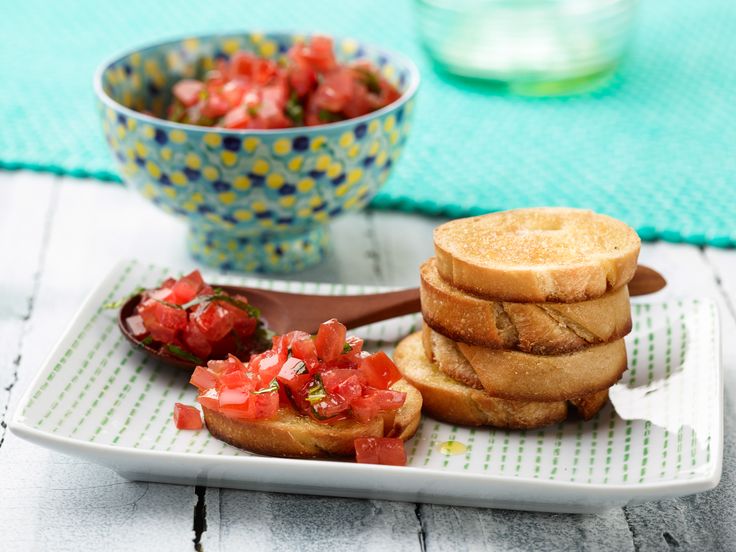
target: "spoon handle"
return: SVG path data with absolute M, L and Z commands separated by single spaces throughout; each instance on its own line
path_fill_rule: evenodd
M 339 320 L 349 329 L 384 320 L 418 312 L 421 310 L 419 288 L 412 288 L 403 290 L 372 295 L 368 297 L 355 296 L 353 301 L 335 301 L 327 312 L 334 312 L 333 316 Z

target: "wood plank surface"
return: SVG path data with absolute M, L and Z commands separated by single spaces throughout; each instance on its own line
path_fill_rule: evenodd
M 11 280 L 3 277 L 2 304 L 8 299 L 20 309 L 28 286 L 33 287 L 32 308 L 19 314 L 24 318 L 23 339 L 12 348 L 0 350 L 2 358 L 19 358 L 17 369 L 18 382 L 10 391 L 10 412 L 86 295 L 117 259 L 119 247 L 130 255 L 137 241 L 136 226 L 130 222 L 132 195 L 120 187 L 73 181 L 62 184 L 48 177 L 16 172 L 11 180 L 4 175 L 0 181 L 0 198 L 11 198 L 8 218 L 17 217 L 17 223 L 2 233 L 0 255 L 5 259 L 22 259 L 28 274 L 17 273 Z M 0 449 L 0 519 L 2 523 L 2 550 L 149 550 L 174 551 L 191 549 L 193 545 L 193 513 L 197 498 L 192 487 L 128 482 L 108 469 L 37 447 L 8 433 Z M 39 245 L 39 232 L 47 237 L 45 245 Z M 7 379 L 8 366 L 2 364 L 3 378 Z M 5 284 L 14 284 L 14 289 L 6 291 Z M 168 231 L 164 222 L 161 233 Z M 145 239 L 140 248 L 146 250 Z

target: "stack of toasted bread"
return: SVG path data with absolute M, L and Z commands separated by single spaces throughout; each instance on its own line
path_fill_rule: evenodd
M 402 373 L 423 395 L 425 412 L 440 420 L 461 425 L 487 425 L 506 428 L 535 428 L 565 420 L 571 407 L 585 420 L 594 416 L 607 401 L 609 388 L 620 378 L 627 365 L 624 337 L 631 329 L 630 305 L 627 285 L 636 271 L 640 241 L 633 229 L 615 219 L 588 211 L 563 208 L 539 208 L 516 210 L 448 222 L 434 230 L 435 256 L 421 266 L 421 295 L 424 330 L 405 339 L 396 349 L 395 360 Z

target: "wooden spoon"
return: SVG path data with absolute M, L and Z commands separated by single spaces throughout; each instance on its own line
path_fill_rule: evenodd
M 250 304 L 258 308 L 268 329 L 278 334 L 298 329 L 315 334 L 320 323 L 329 318 L 338 318 L 348 329 L 420 311 L 419 289 L 415 288 L 385 293 L 356 295 L 322 295 L 300 294 L 237 286 L 212 286 L 220 288 L 229 294 L 238 294 L 246 296 Z M 196 363 L 163 354 L 153 347 L 144 344 L 133 335 L 126 322 L 127 318 L 135 314 L 135 309 L 141 299 L 141 295 L 135 295 L 126 301 L 119 311 L 118 324 L 123 334 L 130 342 L 143 349 L 149 354 L 169 364 L 192 370 Z M 662 275 L 650 268 L 640 265 L 629 285 L 630 296 L 635 296 L 653 293 L 665 287 L 666 281 Z

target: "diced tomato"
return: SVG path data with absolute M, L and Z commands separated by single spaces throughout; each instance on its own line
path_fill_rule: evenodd
M 200 98 L 200 94 L 204 88 L 204 84 L 197 80 L 189 79 L 185 79 L 176 83 L 173 88 L 173 95 L 186 107 L 190 107 L 197 103 Z
M 258 375 L 261 386 L 265 387 L 269 385 L 272 380 L 277 376 L 284 362 L 276 350 L 270 350 L 263 353 L 253 356 L 248 363 L 248 367 L 251 372 Z
M 204 407 L 208 408 L 212 410 L 219 410 L 219 393 L 217 389 L 211 388 L 202 393 L 198 396 L 197 401 Z
M 319 373 L 326 391 L 329 393 L 334 393 L 338 386 L 350 378 L 355 377 L 359 384 L 360 382 L 357 375 L 358 373 L 355 369 L 345 368 L 336 368 Z
M 212 349 L 212 345 L 196 323 L 190 318 L 182 334 L 184 341 L 191 352 L 195 355 L 202 359 L 206 359 L 211 355 Z
M 210 342 L 214 342 L 218 341 L 227 335 L 233 329 L 233 318 L 228 308 L 221 305 L 220 302 L 214 301 L 198 305 L 192 314 L 192 319 Z
M 300 359 L 304 361 L 308 370 L 311 372 L 315 371 L 319 363 L 315 341 L 310 338 L 312 337 L 307 337 L 307 338 L 295 341 L 291 345 L 293 357 Z
M 221 409 L 226 408 L 231 408 L 235 407 L 240 408 L 245 408 L 247 404 L 250 393 L 249 391 L 239 388 L 234 388 L 226 387 L 219 390 L 219 405 Z
M 253 419 L 267 419 L 275 416 L 278 411 L 280 403 L 279 398 L 279 393 L 275 391 L 263 393 L 251 394 L 249 407 L 249 412 L 252 416 Z
M 407 460 L 403 440 L 395 438 L 386 438 L 364 437 L 355 439 L 356 461 L 359 463 L 365 463 L 389 465 L 400 466 L 405 466 Z
M 354 83 L 353 92 L 348 102 L 344 106 L 342 111 L 346 118 L 353 118 L 358 117 L 375 110 L 375 100 L 366 87 L 360 80 L 356 80 L 354 76 Z
M 243 129 L 248 128 L 251 118 L 244 106 L 237 106 L 226 113 L 223 122 L 223 127 L 233 129 Z
M 290 390 L 292 394 L 300 392 L 304 387 L 313 377 L 306 371 L 305 362 L 295 357 L 291 357 L 283 363 L 277 376 L 277 381 Z
M 316 86 L 317 82 L 317 76 L 315 71 L 309 66 L 305 64 L 300 64 L 294 63 L 289 70 L 289 83 L 295 92 L 299 97 L 303 97 L 310 93 Z
M 353 399 L 350 404 L 354 416 L 359 422 L 366 423 L 380 414 L 381 411 L 376 401 L 369 397 L 362 396 Z
M 273 337 L 272 342 L 274 350 L 285 360 L 291 351 L 293 355 L 293 348 L 297 342 L 301 342 L 307 340 L 311 342 L 311 335 L 305 332 L 296 330 L 282 335 Z
M 338 64 L 333 49 L 333 42 L 329 37 L 315 36 L 308 42 L 294 45 L 289 51 L 284 64 L 249 52 L 238 51 L 228 59 L 217 59 L 216 68 L 206 74 L 203 82 L 191 79 L 182 80 L 174 86 L 172 102 L 167 111 L 170 119 L 177 122 L 237 129 L 266 129 L 285 128 L 304 124 L 311 126 L 357 117 L 378 109 L 394 101 L 401 94 L 367 61 L 358 61 L 349 65 Z
M 406 399 L 406 393 L 388 389 L 382 390 L 380 389 L 366 388 L 363 393 L 363 398 L 369 399 L 373 401 L 381 412 L 386 411 L 395 410 L 401 407 L 404 403 Z
M 326 75 L 315 92 L 313 100 L 317 108 L 335 113 L 342 111 L 353 95 L 354 87 L 354 81 L 352 72 L 346 68 L 340 68 Z
M 329 395 L 322 400 L 312 405 L 312 415 L 319 420 L 327 420 L 349 410 L 350 405 L 346 399 L 338 395 Z
M 161 287 L 143 292 L 135 314 L 127 319 L 137 338 L 150 337 L 150 341 L 163 352 L 170 351 L 170 345 L 178 347 L 201 359 L 221 358 L 233 352 L 243 356 L 250 355 L 256 348 L 261 346 L 261 341 L 253 337 L 260 323 L 258 316 L 240 303 L 247 305 L 247 298 L 240 295 L 233 296 L 221 291 L 215 292 L 212 287 L 204 282 L 199 271 L 195 270 L 177 280 L 170 278 L 164 281 Z M 186 306 L 192 301 L 192 306 Z
M 175 340 L 177 332 L 185 328 L 187 323 L 187 313 L 183 310 L 163 303 L 154 299 L 149 299 L 139 306 L 138 311 L 145 326 L 149 331 L 153 339 L 165 343 L 171 343 Z
M 357 375 L 353 375 L 336 386 L 334 393 L 344 398 L 348 403 L 352 404 L 352 402 L 361 396 L 363 391 L 363 387 L 358 376 Z
M 401 378 L 401 374 L 393 362 L 383 351 L 362 358 L 359 368 L 360 371 L 364 374 L 367 384 L 378 389 L 386 389 Z
M 222 96 L 227 102 L 230 107 L 233 108 L 240 105 L 247 90 L 247 87 L 244 81 L 239 79 L 237 80 L 233 79 L 224 84 L 221 88 L 220 92 Z
M 359 337 L 350 335 L 346 338 L 346 342 L 350 349 L 349 354 L 358 356 L 362 352 L 362 348 L 364 343 L 363 339 Z
M 266 85 L 277 75 L 277 66 L 273 61 L 263 58 L 257 58 L 253 64 L 251 72 L 251 77 L 254 83 L 258 85 Z
M 357 369 L 361 358 L 355 359 L 351 354 L 342 354 L 335 359 L 324 363 L 323 363 L 318 371 L 320 372 L 335 369 Z
M 332 39 L 324 36 L 314 36 L 309 44 L 305 44 L 295 45 L 290 52 L 290 56 L 298 61 L 302 61 L 318 72 L 327 72 L 333 69 L 336 65 L 334 54 L 332 48 Z
M 223 374 L 218 377 L 218 384 L 220 389 L 228 388 L 229 389 L 234 389 L 250 391 L 254 387 L 255 382 L 246 372 L 238 370 L 239 371 L 234 371 Z
M 217 381 L 215 375 L 204 367 L 196 366 L 190 379 L 190 384 L 191 384 L 197 387 L 201 390 L 205 390 L 216 387 Z
M 152 299 L 158 301 L 162 301 L 167 302 L 170 297 L 172 293 L 171 289 L 172 289 L 174 284 L 172 282 L 172 286 L 164 287 L 158 289 L 149 291 L 144 293 L 144 297 L 148 299 Z
M 345 326 L 333 318 L 321 324 L 319 328 L 315 341 L 316 350 L 320 359 L 324 361 L 330 361 L 336 359 L 343 351 L 345 343 L 346 330 Z
M 406 397 L 406 393 L 390 390 L 364 389 L 363 395 L 352 400 L 350 404 L 354 415 L 359 421 L 366 422 L 383 412 L 399 409 L 405 401 Z
M 248 312 L 229 302 L 223 301 L 213 301 L 228 313 L 229 320 L 232 324 L 232 328 L 237 332 L 240 337 L 247 337 L 253 334 L 257 326 L 258 320 L 250 316 Z M 241 296 L 237 296 L 234 298 L 247 304 L 247 299 Z
M 208 362 L 208 369 L 217 376 L 234 371 L 244 371 L 244 365 L 238 358 L 231 354 L 224 360 L 212 360 Z
M 239 76 L 246 77 L 250 77 L 253 64 L 256 59 L 254 55 L 250 53 L 239 51 L 232 56 L 230 60 L 230 79 Z
M 229 110 L 230 106 L 225 98 L 218 94 L 210 94 L 205 101 L 200 110 L 202 115 L 209 118 L 216 118 L 224 116 Z
M 149 333 L 145 326 L 142 317 L 139 315 L 134 315 L 126 318 L 125 322 L 128 329 L 135 338 L 141 338 Z
M 169 299 L 170 302 L 181 305 L 190 301 L 196 297 L 204 285 L 204 282 L 199 271 L 196 270 L 191 273 L 181 278 L 175 282 L 171 289 L 171 295 Z
M 203 426 L 199 410 L 192 406 L 182 404 L 177 402 L 174 406 L 173 416 L 175 425 L 179 429 L 195 430 L 202 429 Z

